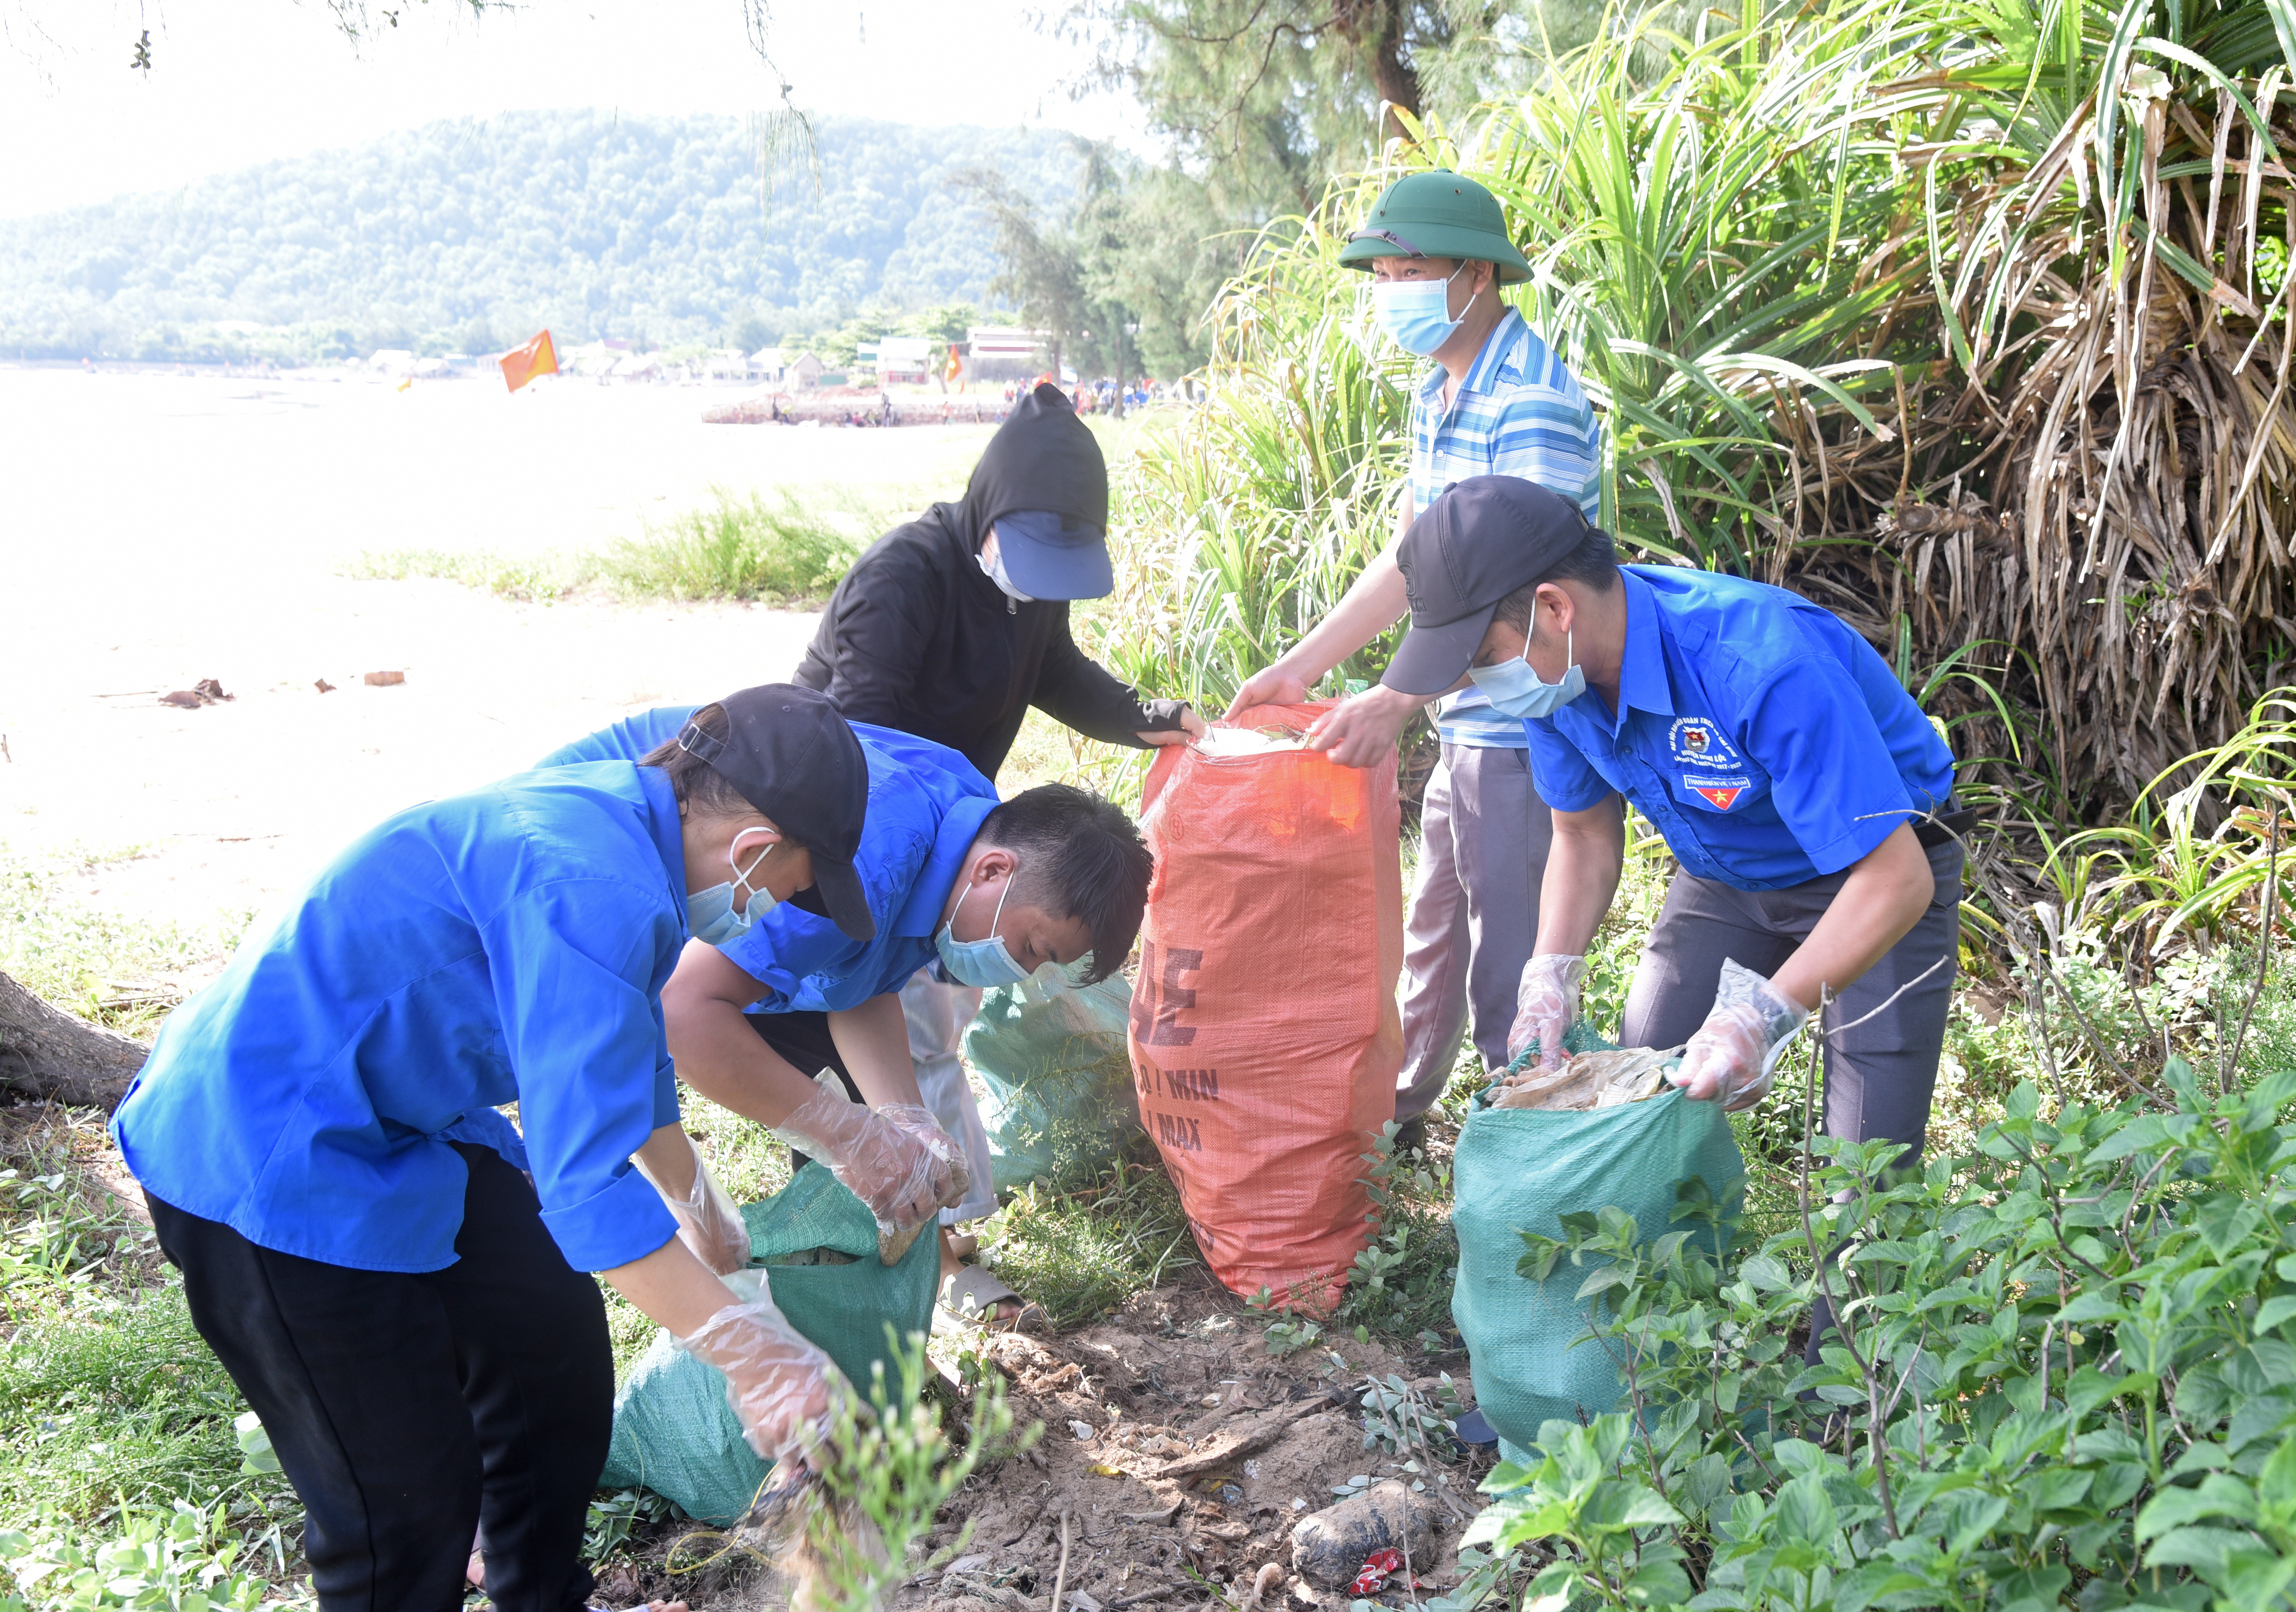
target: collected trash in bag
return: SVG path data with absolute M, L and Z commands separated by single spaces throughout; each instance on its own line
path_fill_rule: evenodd
M 1576 1053 L 1557 1069 L 1546 1069 L 1534 1064 L 1518 1073 L 1505 1074 L 1490 1089 L 1489 1107 L 1500 1109 L 1533 1109 L 1552 1111 L 1575 1111 L 1646 1101 L 1667 1089 L 1664 1067 L 1678 1056 L 1679 1049 L 1616 1049 Z
M 1393 757 L 1370 769 L 1343 768 L 1301 741 L 1328 705 L 1253 707 L 1201 742 L 1160 750 L 1144 784 L 1142 827 L 1157 862 L 1141 933 L 1141 965 L 1133 993 L 1129 1044 L 1143 1124 L 1158 1144 L 1210 1265 L 1231 1289 L 1248 1296 L 1266 1286 L 1290 1303 L 1328 1305 L 1369 1235 L 1362 1156 L 1392 1114 L 1403 1043 L 1394 991 L 1402 955 L 1399 813 Z
M 1036 977 L 988 992 L 964 1038 L 964 1056 L 987 1089 L 979 1105 L 992 1158 L 995 1188 L 1002 1193 L 1039 1179 L 1056 1183 L 1095 1174 L 1112 1163 L 1141 1125 L 1127 1044 L 1132 989 L 1121 974 L 1091 986 L 1073 988 Z
M 1680 1182 L 1701 1178 L 1726 1219 L 1734 1218 L 1743 1197 L 1744 1164 L 1719 1103 L 1691 1101 L 1671 1087 L 1643 1098 L 1567 1109 L 1498 1105 L 1505 1090 L 1494 1086 L 1468 1115 L 1455 1150 L 1453 1223 L 1460 1250 L 1452 1313 L 1470 1353 L 1478 1407 L 1499 1437 L 1501 1456 L 1521 1462 L 1550 1418 L 1578 1422 L 1612 1409 L 1623 1391 L 1614 1358 L 1587 1332 L 1595 1303 L 1576 1297 L 1592 1269 L 1562 1261 L 1544 1281 L 1520 1275 L 1523 1231 L 1561 1239 L 1562 1215 L 1615 1207 L 1632 1216 L 1644 1240 L 1685 1227 L 1673 1221 Z M 1608 1091 L 1633 1067 L 1581 1024 L 1566 1043 L 1577 1054 L 1557 1075 L 1592 1054 L 1610 1056 L 1586 1068 L 1607 1072 Z M 1663 1068 L 1653 1062 L 1626 1079 L 1636 1090 Z
M 774 1300 L 792 1327 L 826 1353 L 863 1396 L 870 1392 L 873 1365 L 883 1362 L 890 1392 L 900 1382 L 885 1332 L 888 1322 L 900 1338 L 929 1330 L 939 1278 L 939 1239 L 920 1237 L 893 1267 L 879 1263 L 876 1222 L 867 1207 L 818 1163 L 809 1163 L 783 1192 L 742 1209 L 751 1233 L 753 1268 L 764 1267 Z M 617 1397 L 609 1455 L 599 1483 L 608 1488 L 644 1485 L 668 1498 L 695 1519 L 723 1527 L 745 1516 L 766 1486 L 773 1465 L 750 1451 L 730 1404 L 723 1375 L 676 1346 L 665 1330 L 636 1362 Z

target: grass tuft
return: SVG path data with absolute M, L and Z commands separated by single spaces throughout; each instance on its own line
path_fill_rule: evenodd
M 1041 1305 L 1055 1327 L 1075 1326 L 1114 1309 L 1177 1272 L 1201 1263 L 1176 1188 L 1159 1165 L 1124 1161 L 1089 1184 L 1062 1194 L 1035 1184 L 1023 1188 L 980 1227 L 981 1262 L 1027 1298 Z
M 824 601 L 879 528 L 879 511 L 849 495 L 776 490 L 740 498 L 723 488 L 712 488 L 714 503 L 644 527 L 640 537 L 619 541 L 597 558 L 598 571 L 609 588 L 627 597 L 684 600 L 727 599 L 793 606 Z

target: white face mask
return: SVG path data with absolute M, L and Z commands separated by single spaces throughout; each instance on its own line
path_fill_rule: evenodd
M 992 529 L 976 560 L 984 575 L 1011 599 L 1021 602 L 1036 602 L 1036 597 L 1021 591 L 1013 583 L 1005 568 L 1000 546 Z

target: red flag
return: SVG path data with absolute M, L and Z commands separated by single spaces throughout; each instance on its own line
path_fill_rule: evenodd
M 521 348 L 504 354 L 499 362 L 510 390 L 514 392 L 537 375 L 559 373 L 559 369 L 550 332 L 545 329 Z

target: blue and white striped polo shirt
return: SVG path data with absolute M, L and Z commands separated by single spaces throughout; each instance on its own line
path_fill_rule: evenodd
M 1601 425 L 1577 379 L 1516 311 L 1511 307 L 1480 349 L 1447 412 L 1442 402 L 1445 371 L 1436 365 L 1420 389 L 1413 406 L 1409 482 L 1414 513 L 1426 510 L 1448 486 L 1470 477 L 1499 473 L 1523 478 L 1578 502 L 1590 520 L 1600 521 Z M 1522 748 L 1526 742 L 1521 723 L 1497 715 L 1480 691 L 1472 687 L 1445 698 L 1438 710 L 1439 735 L 1445 743 L 1490 748 Z

